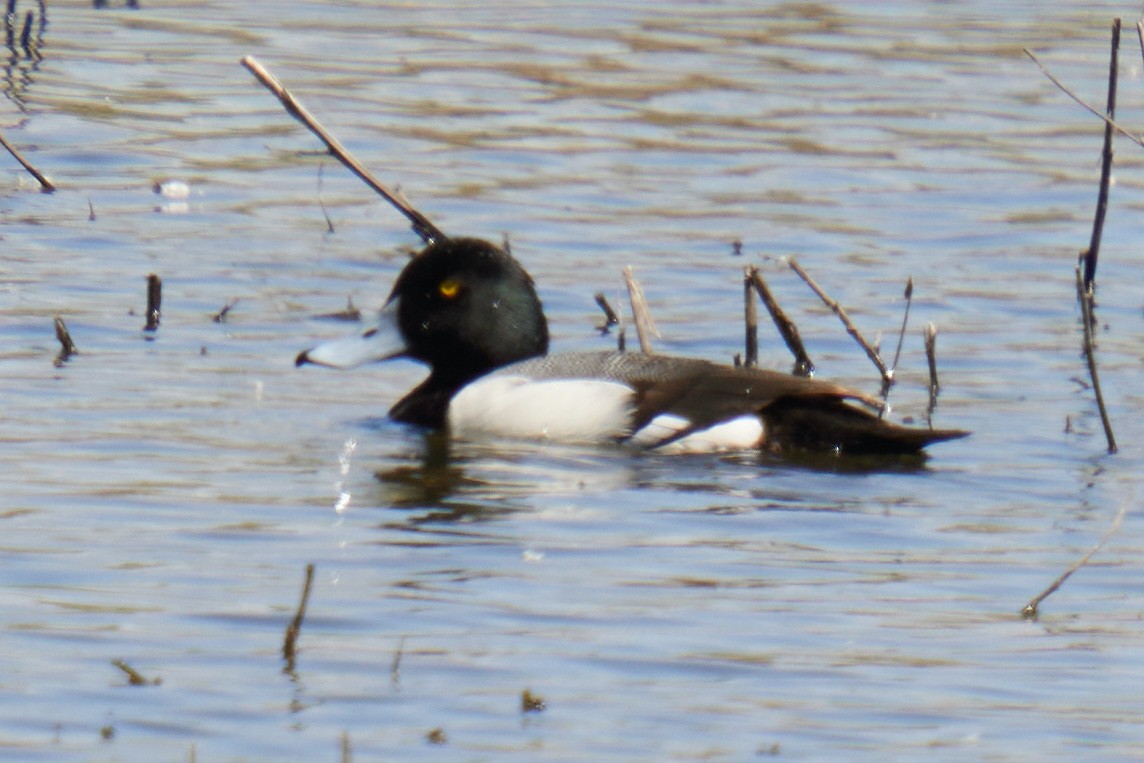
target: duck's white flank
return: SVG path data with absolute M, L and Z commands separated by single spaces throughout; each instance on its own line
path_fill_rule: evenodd
M 495 374 L 477 380 L 462 388 L 450 401 L 447 420 L 451 433 L 463 437 L 490 435 L 529 439 L 543 439 L 564 442 L 596 443 L 609 441 L 624 436 L 634 403 L 633 391 L 623 383 L 601 380 L 536 380 L 521 376 Z
M 765 432 L 761 419 L 755 415 L 744 415 L 689 434 L 679 439 L 657 447 L 655 444 L 668 439 L 689 427 L 690 423 L 687 419 L 673 414 L 661 414 L 653 419 L 644 427 L 634 434 L 630 441 L 633 445 L 653 448 L 655 452 L 666 454 L 689 454 L 719 452 L 757 448 L 762 443 Z
M 471 383 L 458 392 L 450 403 L 447 422 L 450 430 L 455 436 L 471 438 L 493 436 L 575 443 L 608 443 L 629 435 L 630 418 L 635 404 L 633 391 L 626 384 L 604 380 L 537 380 L 510 374 L 494 374 Z M 627 444 L 666 454 L 704 453 L 756 448 L 763 441 L 764 427 L 758 416 L 746 415 L 692 433 L 663 445 L 656 446 L 690 427 L 689 420 L 674 414 L 661 414 L 631 436 Z

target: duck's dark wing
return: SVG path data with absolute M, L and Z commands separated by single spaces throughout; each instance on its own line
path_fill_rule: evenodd
M 765 437 L 762 446 L 773 451 L 805 450 L 852 453 L 912 453 L 934 442 L 965 436 L 968 432 L 904 427 L 881 420 L 875 415 L 846 401 L 855 399 L 875 406 L 878 402 L 863 394 L 834 383 L 755 368 L 735 368 L 701 360 L 634 353 L 575 353 L 554 355 L 525 362 L 536 378 L 574 378 L 582 376 L 620 381 L 635 389 L 636 403 L 631 432 L 635 432 L 661 414 L 672 414 L 686 420 L 690 425 L 655 445 L 663 445 L 720 423 L 749 414 L 758 415 L 764 423 Z

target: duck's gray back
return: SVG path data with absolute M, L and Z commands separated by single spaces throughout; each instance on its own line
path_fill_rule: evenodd
M 598 351 L 562 353 L 525 360 L 500 369 L 494 373 L 500 375 L 519 375 L 538 380 L 569 379 L 600 379 L 629 383 L 637 381 L 660 383 L 708 369 L 714 365 L 707 361 L 696 359 L 651 355 L 633 352 Z

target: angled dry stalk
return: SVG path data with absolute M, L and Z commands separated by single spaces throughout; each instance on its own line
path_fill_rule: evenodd
M 777 330 L 795 359 L 792 374 L 798 376 L 811 376 L 814 371 L 814 365 L 808 355 L 796 325 L 785 313 L 779 305 L 766 283 L 760 271 L 756 268 L 751 268 L 751 284 L 771 316 Z
M 898 340 L 892 363 L 888 370 L 889 378 L 884 378 L 881 392 L 883 400 L 883 404 L 878 417 L 883 416 L 888 408 L 888 394 L 896 379 L 894 375 L 897 369 L 908 323 L 909 314 L 912 303 L 913 282 L 912 277 L 908 277 L 904 293 L 904 298 L 906 303 Z
M 892 363 L 890 367 L 891 373 L 897 369 L 903 344 L 908 322 L 909 314 L 912 303 L 913 283 L 911 276 L 907 281 L 904 293 L 904 298 L 906 303 L 897 345 Z
M 1063 92 L 1078 104 L 1103 121 L 1118 133 L 1139 146 L 1144 147 L 1144 139 L 1129 131 L 1114 120 L 1089 104 L 1074 93 L 1049 71 L 1048 69 L 1032 51 L 1026 48 L 1022 51 L 1032 60 L 1049 80 Z M 1141 46 L 1144 47 L 1144 41 Z
M 296 658 L 296 643 L 301 629 L 312 587 L 314 572 L 314 564 L 310 563 L 306 565 L 303 590 L 297 610 L 293 619 L 286 629 L 282 651 L 285 664 L 283 672 L 290 674 L 294 673 Z
M 661 336 L 654 323 L 645 297 L 642 288 L 634 276 L 631 267 L 627 266 L 623 270 L 623 275 L 627 288 L 641 351 L 646 354 L 654 354 L 650 338 L 653 334 L 657 339 Z
M 227 302 L 217 313 L 212 316 L 212 322 L 218 323 L 222 323 L 226 322 L 227 317 L 230 311 L 239 303 L 240 299 L 236 297 L 229 300 Z
M 788 262 L 790 266 L 819 297 L 827 307 L 831 309 L 842 322 L 847 331 L 862 348 L 881 374 L 883 385 L 888 385 L 892 383 L 892 374 L 886 366 L 876 349 L 865 340 L 840 304 L 826 293 L 809 275 L 798 263 L 795 259 L 791 258 Z
M 1130 504 L 1134 501 L 1134 495 L 1124 500 L 1106 532 L 1094 546 L 1076 562 L 1067 569 L 1044 590 L 1029 601 L 1020 611 L 1021 617 L 1025 619 L 1037 619 L 1039 606 L 1046 598 L 1059 589 L 1064 582 L 1083 566 L 1115 535 L 1119 528 Z
M 321 125 L 281 83 L 252 56 L 246 56 L 240 61 L 261 83 L 275 95 L 289 114 L 301 122 L 325 144 L 332 155 L 409 220 L 414 231 L 426 244 L 446 240 L 447 236 L 426 217 L 409 204 L 406 200 L 379 181 L 359 162 L 328 132 Z
M 60 344 L 61 348 L 54 361 L 56 367 L 62 366 L 73 355 L 79 352 L 71 337 L 69 332 L 62 318 L 57 316 L 54 320 L 54 325 L 56 337 Z
M 18 152 L 18 150 L 0 133 L 0 146 L 3 146 L 16 161 L 37 180 L 41 187 L 41 191 L 45 193 L 51 193 L 56 190 L 55 186 Z

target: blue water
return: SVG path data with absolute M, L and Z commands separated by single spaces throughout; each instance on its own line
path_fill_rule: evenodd
M 1080 351 L 1073 264 L 1089 239 L 1103 126 L 1057 90 L 1020 50 L 1029 46 L 1083 98 L 1103 101 L 1110 18 L 1124 15 L 1120 120 L 1140 125 L 1133 5 L 898 2 L 858 8 L 840 4 L 550 4 L 274 2 L 238 5 L 50 6 L 37 61 L 17 47 L 5 60 L 0 130 L 60 187 L 46 196 L 14 162 L 0 162 L 0 699 L 0 757 L 16 760 L 330 760 L 347 744 L 357 760 L 638 760 L 1129 759 L 1143 742 L 1139 492 L 1141 426 L 1140 149 L 1121 141 L 1098 276 L 1099 364 L 1120 453 L 1108 456 Z M 914 304 L 890 416 L 923 421 L 928 397 L 921 327 L 936 323 L 942 391 L 934 425 L 973 429 L 973 438 L 935 447 L 927 463 L 861 468 L 754 457 L 639 458 L 605 450 L 443 442 L 384 419 L 385 409 L 424 372 L 409 362 L 344 373 L 292 367 L 298 350 L 351 328 L 315 315 L 380 304 L 416 239 L 399 216 L 332 160 L 237 61 L 246 54 L 262 61 L 371 169 L 448 232 L 509 240 L 538 283 L 558 349 L 603 348 L 595 292 L 622 304 L 622 266 L 639 276 L 662 334 L 659 350 L 723 360 L 742 350 L 741 267 L 757 263 L 800 330 L 821 375 L 876 393 L 877 372 L 785 262 L 795 256 L 889 355 L 897 338 L 905 279 L 914 278 Z M 1121 507 L 1127 516 L 1107 545 L 1024 622 L 1017 611 L 1100 539 Z M 294 672 L 285 674 L 280 648 L 310 562 L 317 570 Z M 143 333 L 147 273 L 164 280 L 162 327 Z M 81 353 L 58 368 L 52 318 L 64 318 Z M 789 369 L 788 353 L 764 325 L 761 364 Z M 170 178 L 189 184 L 187 200 L 161 198 L 151 187 Z M 123 660 L 155 684 L 133 687 L 112 660 Z M 522 712 L 525 690 L 544 699 L 543 712 Z

